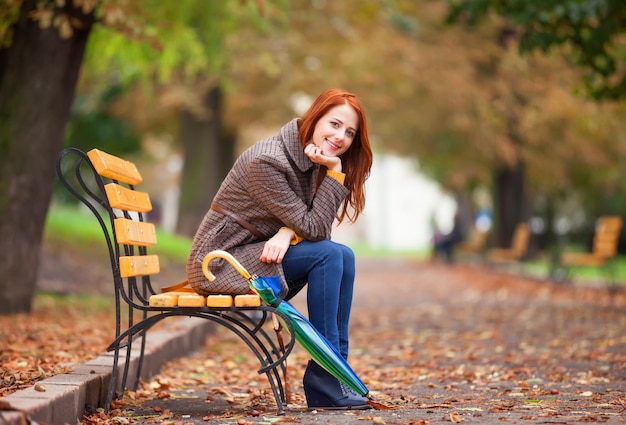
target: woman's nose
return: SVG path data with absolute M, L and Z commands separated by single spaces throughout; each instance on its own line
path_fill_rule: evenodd
M 343 140 L 345 137 L 345 133 L 346 133 L 345 129 L 338 129 L 336 133 L 335 134 L 335 138 L 338 140 Z

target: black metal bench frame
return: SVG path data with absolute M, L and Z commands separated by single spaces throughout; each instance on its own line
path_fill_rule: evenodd
M 114 179 L 104 178 L 98 174 L 86 153 L 76 148 L 69 148 L 62 151 L 57 158 L 57 176 L 64 187 L 93 213 L 103 232 L 109 254 L 113 279 L 116 316 L 115 337 L 106 350 L 113 353 L 112 375 L 106 399 L 103 406 L 108 413 L 114 398 L 120 398 L 127 387 L 132 349 L 135 344 L 140 344 L 137 370 L 130 388 L 136 391 L 140 379 L 146 343 L 147 331 L 163 319 L 179 316 L 197 317 L 209 320 L 227 328 L 244 341 L 260 362 L 258 373 L 266 375 L 272 390 L 279 414 L 284 414 L 284 406 L 287 402 L 283 379 L 287 379 L 285 360 L 292 350 L 295 343 L 293 323 L 289 317 L 271 306 L 243 307 L 150 307 L 149 297 L 157 293 L 153 287 L 149 276 L 123 278 L 120 273 L 119 256 L 138 255 L 147 255 L 147 248 L 119 243 L 115 231 L 114 220 L 119 217 L 131 218 L 128 212 L 116 211 L 110 206 L 104 187 L 107 182 L 120 183 Z M 283 349 L 263 327 L 266 322 L 272 322 L 271 314 L 277 315 L 291 336 Z M 124 307 L 128 307 L 127 326 L 123 329 L 122 312 Z M 123 370 L 120 377 L 118 364 L 125 348 L 125 360 Z M 133 220 L 143 222 L 145 214 L 139 213 Z M 115 394 L 116 388 L 121 388 L 121 394 Z M 134 190 L 133 185 L 127 185 L 129 189 Z M 117 379 L 121 379 L 118 387 Z

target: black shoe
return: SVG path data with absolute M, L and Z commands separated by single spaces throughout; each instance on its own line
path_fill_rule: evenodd
M 361 410 L 373 408 L 368 403 L 368 399 L 359 395 L 325 370 L 314 361 L 309 361 L 307 368 L 305 372 L 303 381 L 307 404 L 309 409 L 344 410 L 349 409 Z

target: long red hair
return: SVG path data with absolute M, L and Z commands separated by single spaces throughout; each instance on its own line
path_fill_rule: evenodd
M 369 176 L 373 160 L 373 156 L 368 135 L 366 117 L 362 106 L 354 94 L 338 89 L 330 89 L 320 94 L 300 119 L 299 128 L 299 138 L 303 148 L 311 141 L 316 124 L 331 108 L 344 104 L 350 105 L 356 112 L 359 120 L 357 132 L 349 149 L 340 156 L 343 171 L 346 175 L 344 185 L 349 189 L 349 193 L 337 218 L 340 223 L 347 217 L 350 222 L 354 222 L 363 210 L 365 203 L 365 192 L 364 188 L 365 182 Z

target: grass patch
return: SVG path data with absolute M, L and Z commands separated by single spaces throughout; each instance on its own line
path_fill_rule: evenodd
M 608 269 L 603 267 L 571 267 L 569 275 L 571 280 L 603 282 L 607 282 L 609 278 Z M 537 257 L 525 262 L 525 270 L 534 276 L 545 278 L 549 277 L 553 266 L 548 255 L 538 255 Z M 626 256 L 618 255 L 612 260 L 612 266 L 615 273 L 615 280 L 618 286 L 626 286 Z M 585 252 L 567 248 L 567 252 Z
M 61 306 L 68 309 L 75 310 L 88 314 L 102 312 L 114 312 L 115 307 L 113 299 L 108 296 L 102 296 L 82 294 L 62 294 L 54 292 L 42 291 L 37 291 L 33 304 L 34 311 L 57 311 Z
M 365 243 L 358 243 L 351 243 L 350 246 L 353 250 L 357 258 L 374 258 L 389 259 L 393 258 L 400 259 L 424 259 L 430 256 L 430 249 L 420 250 L 393 250 L 386 248 L 381 248 L 373 247 Z
M 88 210 L 75 207 L 57 206 L 52 206 L 49 210 L 46 219 L 44 237 L 48 239 L 57 239 L 71 241 L 77 244 L 84 244 L 102 240 L 102 230 L 93 216 Z

